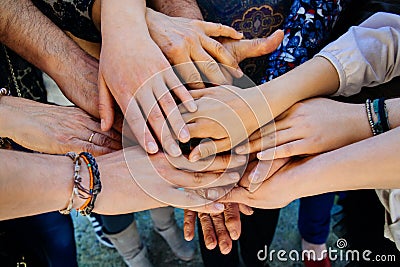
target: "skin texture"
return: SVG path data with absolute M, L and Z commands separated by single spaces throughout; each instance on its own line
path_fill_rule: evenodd
M 179 187 L 196 188 L 207 188 L 209 182 L 218 179 L 218 185 L 225 185 L 235 183 L 241 178 L 236 172 L 218 174 L 220 169 L 225 169 L 229 166 L 233 168 L 244 164 L 234 159 L 226 158 L 217 158 L 214 163 L 206 168 L 199 178 L 196 173 L 178 170 L 168 162 L 164 154 L 147 155 L 140 146 L 136 146 L 96 158 L 101 176 L 102 190 L 97 199 L 94 211 L 100 214 L 120 214 L 167 206 L 171 203 L 181 203 L 175 206 L 190 208 L 196 211 L 211 213 L 220 212 L 224 209 L 223 205 L 210 202 L 189 191 L 178 190 Z M 1 150 L 0 156 L 9 160 L 0 162 L 1 173 L 0 180 L 0 189 L 2 197 L 0 201 L 0 220 L 32 215 L 61 209 L 66 206 L 71 193 L 72 185 L 73 164 L 71 160 L 64 156 L 58 156 Z M 88 172 L 87 168 L 82 168 L 80 173 L 83 179 L 82 185 L 88 189 Z M 79 207 L 83 204 L 83 199 L 75 197 L 74 208 Z M 161 197 L 169 202 L 160 202 Z M 128 159 L 130 163 L 130 170 L 126 163 Z M 147 188 L 147 192 L 141 189 Z M 19 197 L 15 198 L 16 193 Z M 183 164 L 182 168 L 186 168 Z
M 315 57 L 289 72 L 271 81 L 260 86 L 243 90 L 233 87 L 226 87 L 223 90 L 219 87 L 196 90 L 192 94 L 196 99 L 196 104 L 199 106 L 197 111 L 183 116 L 186 122 L 191 122 L 197 117 L 202 117 L 201 121 L 189 127 L 191 133 L 191 137 L 201 138 L 206 137 L 211 137 L 217 140 L 204 142 L 192 150 L 189 158 L 194 161 L 208 156 L 214 154 L 232 149 L 239 143 L 247 139 L 252 133 L 278 116 L 297 102 L 302 100 L 320 95 L 326 95 L 334 93 L 339 87 L 339 79 L 336 70 L 327 59 L 320 57 Z M 233 127 L 232 123 L 239 118 L 243 118 L 242 121 L 242 127 Z M 204 129 L 209 129 L 207 125 L 214 125 L 212 134 Z M 216 100 L 221 103 L 226 103 L 226 105 L 214 105 Z M 221 112 L 221 110 L 229 108 L 229 112 Z M 220 124 L 219 127 L 215 127 L 216 121 Z M 306 75 L 313 72 L 316 75 Z
M 273 162 L 275 172 L 264 173 L 264 181 L 256 191 L 252 193 L 242 187 L 235 188 L 227 195 L 223 199 L 219 199 L 220 202 L 234 202 L 243 203 L 252 207 L 265 208 L 277 208 L 284 207 L 292 201 L 298 198 L 329 192 L 350 190 L 379 188 L 383 189 L 394 188 L 398 188 L 400 184 L 397 174 L 400 168 L 397 163 L 399 146 L 396 141 L 400 132 L 400 128 L 398 127 L 383 134 L 337 149 L 333 151 L 297 160 L 291 161 L 285 165 L 283 161 L 275 161 Z M 248 173 L 241 180 L 249 180 Z M 268 161 L 260 161 L 264 163 Z
M 99 117 L 98 106 L 98 92 L 97 88 L 98 62 L 93 58 L 87 54 L 74 42 L 46 17 L 28 0 L 14 1 L 6 0 L 1 2 L 0 7 L 0 11 L 2 15 L 0 18 L 0 41 L 53 78 L 67 98 L 76 105 L 95 117 Z
M 0 123 L 2 127 L 0 131 L 0 136 L 7 137 L 19 144 L 34 151 L 51 154 L 64 154 L 70 151 L 87 151 L 97 156 L 115 151 L 121 149 L 121 135 L 113 129 L 106 132 L 101 131 L 100 124 L 85 112 L 78 108 L 72 107 L 63 107 L 43 104 L 29 100 L 10 96 L 4 96 L 0 98 L 0 106 L 1 114 Z M 94 134 L 90 143 L 89 140 L 93 132 Z
M 147 9 L 143 1 L 118 1 L 117 5 L 110 1 L 102 1 L 100 10 L 101 20 L 101 29 L 103 42 L 100 57 L 99 89 L 100 93 L 100 112 L 102 120 L 102 129 L 105 130 L 112 126 L 113 112 L 113 96 L 124 113 L 130 126 L 139 143 L 148 153 L 157 153 L 158 147 L 154 138 L 145 122 L 145 117 L 166 151 L 172 156 L 179 156 L 181 152 L 175 142 L 173 134 L 182 142 L 188 141 L 190 136 L 169 91 L 170 89 L 189 111 L 197 110 L 193 100 L 187 90 L 181 83 L 170 67 L 168 60 L 164 57 L 162 52 L 151 37 L 161 31 L 149 30 L 146 21 L 146 16 L 152 16 L 157 13 Z M 205 23 L 201 25 L 192 23 L 198 29 L 202 29 L 207 36 L 225 36 L 237 38 L 242 38 L 241 34 L 228 27 Z M 211 57 L 203 54 L 197 58 L 210 63 L 205 64 L 207 73 L 215 69 L 215 64 L 211 61 Z M 209 38 L 205 45 L 214 47 L 208 49 L 212 55 L 215 51 L 215 42 Z M 162 112 L 164 112 L 171 126 L 171 132 L 166 126 L 163 135 L 162 131 L 165 120 Z M 171 53 L 177 55 L 176 50 L 167 47 Z M 157 18 L 167 20 L 166 16 L 160 14 Z M 191 59 L 190 55 L 181 60 Z M 183 63 L 178 58 L 176 63 Z M 182 35 L 177 32 L 176 36 Z M 169 58 L 176 58 L 168 55 Z

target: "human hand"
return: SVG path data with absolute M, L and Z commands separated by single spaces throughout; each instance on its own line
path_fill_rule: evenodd
M 243 35 L 230 27 L 205 21 L 195 20 L 179 17 L 171 17 L 147 8 L 146 19 L 150 34 L 152 38 L 157 44 L 172 64 L 176 65 L 176 69 L 182 78 L 184 82 L 194 89 L 205 88 L 200 72 L 206 77 L 208 82 L 220 85 L 228 83 L 222 70 L 217 62 L 223 64 L 229 72 L 236 78 L 240 78 L 243 74 L 238 65 L 238 61 L 230 51 L 219 42 L 211 37 L 225 37 L 236 40 L 242 39 Z
M 2 106 L 5 110 L 2 115 L 6 116 L 9 115 L 5 126 L 2 131 L 4 136 L 29 149 L 40 152 L 51 154 L 64 154 L 70 151 L 87 151 L 95 155 L 99 155 L 109 153 L 122 148 L 121 143 L 121 135 L 113 130 L 103 132 L 100 128 L 100 124 L 89 115 L 79 108 L 48 105 L 21 98 L 11 97 L 2 97 L 1 102 Z
M 242 89 L 232 86 L 220 86 L 218 87 L 195 90 L 190 92 L 195 99 L 198 106 L 198 110 L 192 113 L 186 112 L 183 107 L 180 109 L 183 117 L 188 126 L 192 138 L 211 138 L 211 141 L 205 141 L 193 149 L 189 156 L 189 160 L 194 162 L 201 158 L 205 158 L 216 153 L 229 150 L 243 141 L 256 130 L 273 118 L 268 105 L 261 91 L 256 87 L 248 89 Z
M 218 244 L 222 254 L 228 254 L 232 248 L 232 240 L 236 240 L 240 237 L 241 229 L 240 212 L 246 215 L 251 215 L 253 212 L 251 208 L 242 204 L 230 203 L 226 203 L 224 212 L 218 214 L 200 213 L 190 210 L 184 210 L 184 231 L 185 239 L 188 241 L 192 240 L 194 236 L 196 220 L 196 216 L 199 217 L 204 237 L 205 244 L 208 249 L 213 250 Z
M 139 28 L 135 22 L 141 18 L 140 14 L 132 18 L 130 12 L 134 12 L 136 8 L 131 8 L 126 11 L 120 5 L 115 5 L 110 2 L 105 2 L 108 6 L 103 7 L 101 13 L 102 19 L 101 26 L 103 43 L 100 56 L 99 77 L 99 109 L 103 130 L 111 128 L 113 120 L 113 96 L 125 115 L 127 121 L 140 145 L 149 153 L 155 153 L 159 150 L 157 144 L 146 123 L 147 119 L 149 124 L 153 129 L 156 137 L 161 143 L 166 152 L 172 156 L 179 156 L 181 152 L 173 135 L 182 142 L 187 142 L 190 138 L 188 130 L 178 110 L 174 99 L 168 90 L 171 90 L 189 111 L 195 111 L 196 107 L 191 96 L 177 77 L 160 49 L 151 38 L 146 26 Z M 121 18 L 115 19 L 114 12 L 120 13 Z M 165 115 L 168 119 L 171 130 L 166 125 Z M 131 23 L 136 24 L 133 31 Z M 130 21 L 123 21 L 122 17 Z
M 294 177 L 300 170 L 302 163 L 306 162 L 308 158 L 295 161 L 290 161 L 281 159 L 270 162 L 267 161 L 251 162 L 248 167 L 238 186 L 228 192 L 222 188 L 212 188 L 214 196 L 218 195 L 218 202 L 225 203 L 241 203 L 255 208 L 268 209 L 282 208 L 300 196 L 298 193 L 302 191 L 301 185 Z M 258 184 L 253 184 L 257 186 L 255 191 L 251 192 L 249 190 L 254 182 L 249 176 L 251 172 L 258 164 L 264 164 L 263 169 L 262 182 Z
M 294 105 L 276 119 L 275 124 L 268 124 L 249 137 L 249 142 L 236 148 L 235 151 L 238 154 L 244 154 L 261 151 L 258 155 L 259 160 L 271 160 L 274 158 L 285 158 L 297 155 L 315 154 L 332 150 L 361 140 L 371 136 L 371 131 L 365 113 L 365 105 L 348 104 L 322 98 L 315 98 L 300 102 Z
M 176 207 L 187 208 L 197 211 L 213 213 L 223 211 L 224 207 L 206 199 L 192 192 L 197 189 L 205 189 L 209 187 L 219 186 L 234 185 L 239 181 L 240 177 L 237 172 L 230 171 L 223 173 L 219 173 L 223 169 L 232 169 L 244 164 L 243 160 L 238 160 L 237 156 L 218 156 L 204 168 L 204 166 L 197 167 L 203 171 L 200 173 L 194 171 L 198 168 L 191 166 L 181 166 L 182 170 L 175 168 L 166 154 L 160 153 L 150 155 L 138 146 L 126 148 L 122 151 L 109 154 L 98 158 L 100 172 L 105 179 L 101 181 L 106 183 L 103 187 L 102 194 L 109 196 L 104 204 L 110 208 L 99 212 L 108 213 L 112 210 L 113 205 L 121 206 L 120 213 L 126 213 L 134 211 L 144 210 L 171 205 Z M 114 183 L 118 182 L 118 190 L 116 190 Z M 191 189 L 185 191 L 181 189 Z M 174 160 L 178 158 L 171 158 Z

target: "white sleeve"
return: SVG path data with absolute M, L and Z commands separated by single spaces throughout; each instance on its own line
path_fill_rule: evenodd
M 400 75 L 400 49 L 399 45 L 400 35 L 400 16 L 387 13 L 377 13 L 358 26 L 350 28 L 348 32 L 343 35 L 338 39 L 325 47 L 315 56 L 321 56 L 329 60 L 337 70 L 339 76 L 340 84 L 339 89 L 334 95 L 350 96 L 359 92 L 363 86 L 372 87 L 389 81 L 393 78 Z

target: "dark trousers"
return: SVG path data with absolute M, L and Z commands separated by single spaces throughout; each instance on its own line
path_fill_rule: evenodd
M 0 222 L 0 261 L 2 266 L 18 266 L 18 264 L 24 262 L 28 266 L 42 266 L 72 267 L 77 266 L 77 259 L 74 235 L 74 229 L 71 216 L 63 215 L 58 212 L 51 212 L 44 214 L 9 220 Z M 19 266 L 25 266 L 21 264 Z
M 204 239 L 201 227 L 198 227 L 199 240 L 201 252 L 204 264 L 207 267 L 214 267 L 228 266 L 232 267 L 239 266 L 239 247 L 238 243 L 240 243 L 240 253 L 245 264 L 252 267 L 263 266 L 266 264 L 258 259 L 257 254 L 260 250 L 263 250 L 265 246 L 269 247 L 272 241 L 275 231 L 279 216 L 280 209 L 266 210 L 258 209 L 254 209 L 254 214 L 250 216 L 243 215 L 241 216 L 242 228 L 242 232 L 239 241 L 233 241 L 233 247 L 231 252 L 226 255 L 221 254 L 218 246 L 212 250 L 208 250 L 205 246 Z
M 330 227 L 331 211 L 334 201 L 335 193 L 328 193 L 309 197 L 301 198 L 300 202 L 298 223 L 298 227 L 302 238 L 308 242 L 315 244 L 324 244 L 328 237 L 330 231 Z

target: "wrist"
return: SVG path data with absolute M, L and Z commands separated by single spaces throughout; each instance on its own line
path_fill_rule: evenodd
M 346 125 L 343 125 L 344 128 L 347 124 L 350 131 L 351 136 L 349 139 L 349 144 L 354 143 L 373 136 L 370 125 L 368 119 L 365 106 L 364 104 L 352 104 L 342 103 L 343 107 L 342 114 L 347 114 L 345 121 Z

